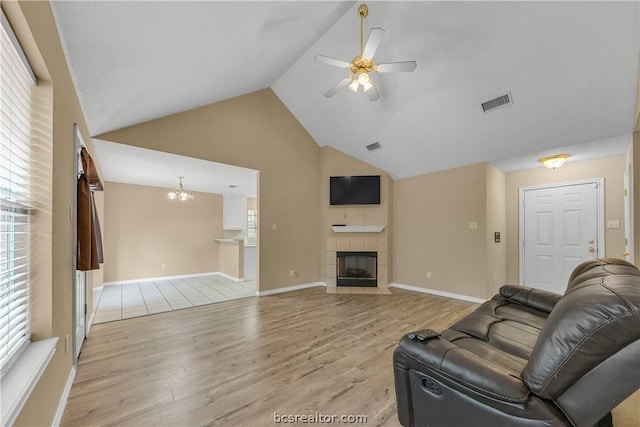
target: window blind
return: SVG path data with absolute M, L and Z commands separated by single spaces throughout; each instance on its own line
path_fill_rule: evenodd
M 1 15 L 2 24 L 0 31 L 0 372 L 5 371 L 28 343 L 30 338 L 30 240 L 30 217 L 31 213 L 30 192 L 31 96 L 35 80 L 33 74 L 4 14 Z

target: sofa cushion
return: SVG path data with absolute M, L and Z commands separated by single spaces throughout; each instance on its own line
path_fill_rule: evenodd
M 526 306 L 508 301 L 496 295 L 497 299 L 489 300 L 482 304 L 474 311 L 451 326 L 449 330 L 464 333 L 464 337 L 469 339 L 457 345 L 468 346 L 469 351 L 482 353 L 482 347 L 490 346 L 500 352 L 519 359 L 528 359 L 548 314 L 548 313 Z
M 580 378 L 600 363 L 626 346 L 640 338 L 640 276 L 636 271 L 631 274 L 612 274 L 610 270 L 607 276 L 595 277 L 582 281 L 575 281 L 551 312 L 540 334 L 531 354 L 529 361 L 523 371 L 524 381 L 531 391 L 544 398 L 555 399 Z M 629 267 L 622 265 L 610 266 L 615 269 L 622 268 L 626 271 Z M 591 270 L 579 272 L 583 278 Z M 593 268 L 611 267 L 600 265 Z
M 517 373 L 503 362 L 508 362 L 508 357 L 490 346 L 485 344 L 483 351 L 473 352 L 457 344 L 464 343 L 474 343 L 482 345 L 480 340 L 458 337 L 452 341 L 445 337 L 450 336 L 443 333 L 442 337 L 424 341 L 413 340 L 406 336 L 402 338 L 399 344 L 399 351 L 404 355 L 401 359 L 408 369 L 424 373 L 434 372 L 460 384 L 465 389 L 471 389 L 485 396 L 507 402 L 520 403 L 526 401 L 529 391 Z

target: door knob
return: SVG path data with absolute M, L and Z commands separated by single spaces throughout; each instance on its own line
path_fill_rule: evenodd
M 588 251 L 592 253 L 596 252 L 595 251 L 595 248 L 593 247 L 589 247 Z
M 592 239 L 588 241 L 589 244 L 593 244 L 594 242 L 594 240 Z

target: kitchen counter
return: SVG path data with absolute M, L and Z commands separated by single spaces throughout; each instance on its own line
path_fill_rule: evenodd
M 221 243 L 234 243 L 243 242 L 243 239 L 227 239 L 221 238 L 223 239 L 214 239 L 214 241 Z

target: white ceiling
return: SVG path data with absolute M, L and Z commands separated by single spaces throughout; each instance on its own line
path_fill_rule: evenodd
M 624 153 L 634 122 L 640 45 L 639 2 L 407 2 L 371 1 L 365 28 L 380 26 L 387 32 L 375 56 L 375 62 L 417 60 L 416 72 L 373 76 L 382 98 L 372 104 L 364 94 L 343 90 L 328 100 L 322 94 L 346 76 L 346 71 L 313 62 L 316 53 L 349 60 L 359 51 L 359 23 L 356 2 L 184 2 L 170 1 L 76 2 L 52 1 L 52 6 L 91 132 L 95 135 L 264 88 L 270 86 L 320 146 L 328 145 L 388 171 L 395 179 L 485 161 L 507 171 L 538 167 L 538 156 L 565 150 L 576 160 Z M 482 114 L 480 103 L 510 91 L 513 105 Z M 369 154 L 363 146 L 379 141 L 384 149 Z
M 104 181 L 168 188 L 173 189 L 179 186 L 179 176 L 184 176 L 183 185 L 187 191 L 223 194 L 240 194 L 250 197 L 257 197 L 257 174 L 255 170 L 182 156 L 105 141 L 93 139 L 97 157 L 99 158 Z

